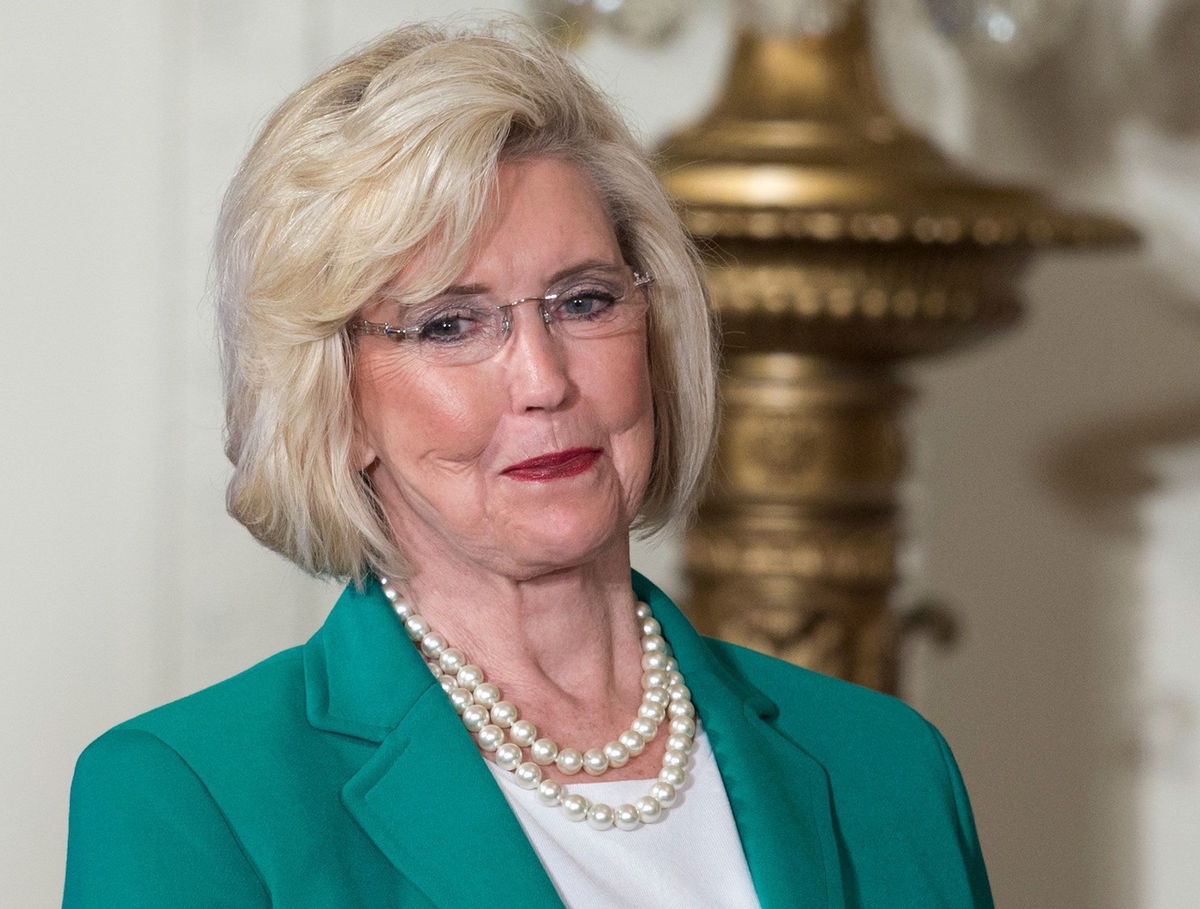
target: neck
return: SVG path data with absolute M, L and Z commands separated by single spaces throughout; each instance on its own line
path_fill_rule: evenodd
M 409 600 L 449 642 L 502 688 L 506 697 L 549 734 L 577 740 L 592 740 L 615 735 L 628 724 L 642 698 L 640 632 L 633 612 L 634 600 L 630 584 L 627 541 L 583 566 L 555 570 L 519 579 L 462 568 L 421 570 L 404 587 Z

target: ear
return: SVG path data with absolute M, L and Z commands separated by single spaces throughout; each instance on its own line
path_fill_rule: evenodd
M 365 426 L 359 400 L 360 393 L 357 366 L 351 353 L 349 361 L 349 374 L 348 378 L 351 428 L 350 453 L 351 466 L 357 472 L 363 472 L 379 459 Z
M 378 459 L 377 453 L 374 447 L 367 438 L 360 415 L 355 414 L 350 453 L 353 470 L 360 472 L 367 471 Z
M 355 393 L 351 403 L 352 412 L 350 416 L 351 424 L 350 454 L 351 466 L 356 472 L 362 472 L 378 461 L 378 454 L 365 423 L 357 397 L 357 388 Z

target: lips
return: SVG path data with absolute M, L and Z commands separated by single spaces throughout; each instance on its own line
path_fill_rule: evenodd
M 602 449 L 594 448 L 575 448 L 536 457 L 510 466 L 502 472 L 506 477 L 526 481 L 546 481 L 565 478 L 580 474 L 590 469 L 602 453 Z

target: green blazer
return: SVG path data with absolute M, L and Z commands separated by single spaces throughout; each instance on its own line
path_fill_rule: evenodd
M 304 645 L 283 652 L 233 678 L 120 725 L 97 740 L 80 757 L 72 785 L 65 907 L 444 907 L 561 905 L 555 889 L 468 734 L 374 582 L 362 591 L 346 589 L 321 629 Z M 948 746 L 933 727 L 897 700 L 738 647 L 700 637 L 663 592 L 635 574 L 635 591 L 649 602 L 679 660 L 718 762 L 759 899 L 765 907 L 989 907 L 992 903 L 968 800 Z M 703 824 L 681 807 L 665 823 Z

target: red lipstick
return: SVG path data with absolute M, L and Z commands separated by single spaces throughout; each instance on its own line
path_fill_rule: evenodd
M 503 475 L 519 480 L 540 482 L 571 477 L 582 473 L 590 469 L 602 453 L 602 449 L 590 448 L 574 448 L 563 451 L 540 456 L 513 465 L 502 471 Z

